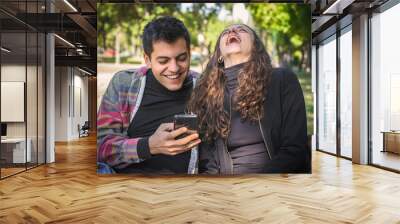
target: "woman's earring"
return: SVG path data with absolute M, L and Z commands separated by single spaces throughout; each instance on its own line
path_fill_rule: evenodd
M 218 63 L 221 64 L 225 61 L 224 60 L 222 56 L 221 55 L 218 59 Z

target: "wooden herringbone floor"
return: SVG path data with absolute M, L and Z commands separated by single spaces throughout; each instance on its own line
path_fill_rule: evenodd
M 313 152 L 313 175 L 259 175 L 235 177 L 162 177 L 98 176 L 95 169 L 96 151 L 95 137 L 88 137 L 79 141 L 56 145 L 56 163 L 40 167 L 0 181 L 0 223 L 173 223 L 374 223 L 400 223 L 400 175 L 372 167 L 355 165 L 348 161 L 318 152 Z

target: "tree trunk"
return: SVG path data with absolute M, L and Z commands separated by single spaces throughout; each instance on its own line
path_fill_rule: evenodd
M 115 64 L 118 64 L 116 65 L 120 64 L 120 32 L 117 30 L 115 41 Z
M 278 58 L 278 62 L 279 66 L 283 66 L 284 62 L 283 63 L 284 59 L 284 56 L 280 49 L 279 45 L 276 45 L 276 51 Z
M 305 45 L 304 48 L 303 53 L 304 51 L 304 59 L 303 63 L 304 69 L 306 72 L 310 72 L 311 70 L 311 64 L 309 60 L 310 60 L 309 56 L 311 52 L 310 51 L 309 45 Z
M 106 50 L 107 49 L 106 42 L 106 36 L 105 32 L 102 32 L 103 42 L 103 50 Z
M 135 57 L 134 58 L 136 57 L 136 52 L 135 37 L 134 39 L 132 35 L 131 40 L 131 57 Z
M 305 67 L 304 58 L 305 60 L 305 52 L 304 47 L 303 45 L 301 49 L 301 53 L 300 66 L 298 66 L 302 69 L 306 68 Z

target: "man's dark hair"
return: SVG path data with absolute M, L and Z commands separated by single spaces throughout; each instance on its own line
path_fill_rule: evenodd
M 142 37 L 143 48 L 146 55 L 150 56 L 153 50 L 153 43 L 159 41 L 164 41 L 168 43 L 173 43 L 180 38 L 184 38 L 186 42 L 187 47 L 190 51 L 190 36 L 188 31 L 182 21 L 181 21 L 174 17 L 169 16 L 165 16 L 153 20 L 145 26 Z

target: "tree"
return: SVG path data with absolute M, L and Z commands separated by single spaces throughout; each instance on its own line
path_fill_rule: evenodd
M 248 4 L 247 7 L 252 14 L 253 18 L 257 27 L 266 38 L 270 37 L 274 46 L 274 51 L 281 65 L 286 66 L 290 65 L 297 66 L 299 69 L 308 67 L 307 58 L 308 58 L 307 54 L 311 38 L 310 33 L 311 21 L 310 6 L 303 4 L 291 4 Z
M 123 51 L 129 49 L 137 55 L 142 52 L 138 51 L 141 47 L 140 36 L 146 23 L 159 16 L 168 15 L 173 15 L 178 9 L 178 4 L 167 4 L 163 5 L 149 4 L 124 4 L 108 3 L 106 4 L 98 4 L 98 46 L 100 46 L 104 49 L 110 48 L 121 49 L 117 51 Z M 119 52 L 116 52 L 116 62 L 119 62 Z
M 193 47 L 198 47 L 201 55 L 200 63 L 203 64 L 207 60 L 210 53 L 210 43 L 215 42 L 217 36 L 215 35 L 211 37 L 208 32 L 211 24 L 215 25 L 217 18 L 218 12 L 221 10 L 222 6 L 220 3 L 209 4 L 205 3 L 191 3 L 187 10 L 187 11 L 180 10 L 179 16 L 185 24 L 190 32 Z M 203 37 L 204 40 L 199 41 L 199 37 Z

